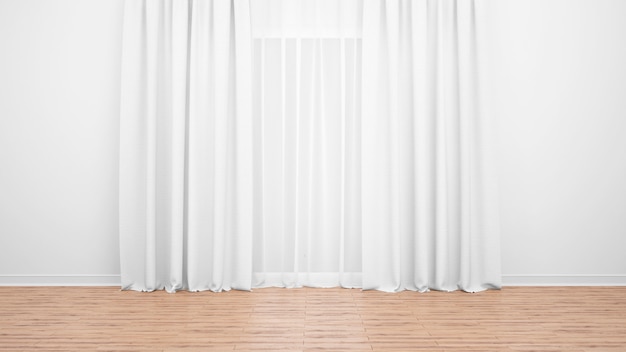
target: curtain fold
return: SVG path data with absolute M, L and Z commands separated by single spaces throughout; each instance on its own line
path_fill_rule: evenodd
M 120 233 L 122 288 L 146 291 L 164 290 L 217 291 L 271 286 L 358 287 L 388 291 L 437 289 L 475 291 L 500 287 L 499 233 L 493 156 L 490 151 L 491 128 L 479 111 L 474 0 L 126 0 L 123 39 L 120 145 Z

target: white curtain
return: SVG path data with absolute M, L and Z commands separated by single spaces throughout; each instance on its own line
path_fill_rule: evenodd
M 478 291 L 500 287 L 499 229 L 493 155 L 490 147 L 491 125 L 481 117 L 478 105 L 475 16 L 474 0 L 365 0 L 363 19 L 363 55 L 362 174 L 363 288 L 395 291 L 407 289 L 424 291 L 428 289 Z
M 254 69 L 253 110 L 255 124 L 255 207 L 253 282 L 255 287 L 271 286 L 360 287 L 362 267 L 360 221 L 360 148 L 358 141 L 360 100 L 361 0 L 251 0 Z
M 389 291 L 430 289 L 478 291 L 500 286 L 498 227 L 491 156 L 489 150 L 490 125 L 481 119 L 478 104 L 473 0 L 127 0 L 124 29 L 120 166 L 120 232 L 123 288 L 141 290 L 225 290 L 270 286 L 359 287 Z
M 179 1 L 127 0 L 125 6 L 123 41 L 120 153 L 120 218 L 121 276 L 123 288 L 149 291 L 163 288 L 171 292 L 179 289 L 208 290 L 250 289 L 252 260 L 252 164 L 251 59 L 250 19 L 248 1 Z

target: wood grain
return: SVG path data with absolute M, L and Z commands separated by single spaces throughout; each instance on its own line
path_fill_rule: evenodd
M 507 287 L 500 291 L 490 291 L 476 294 L 432 292 L 422 294 L 413 292 L 389 293 L 344 289 L 257 289 L 252 292 L 196 293 L 181 292 L 169 294 L 162 291 L 150 293 L 123 291 L 110 287 L 0 287 L 0 351 L 208 351 L 247 350 L 302 351 L 314 350 L 357 351 L 626 351 L 626 287 Z

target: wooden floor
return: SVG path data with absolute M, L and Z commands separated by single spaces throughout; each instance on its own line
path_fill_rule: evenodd
M 414 292 L 390 293 L 344 289 L 257 289 L 252 292 L 198 293 L 180 292 L 172 295 L 164 292 L 143 293 L 124 291 L 111 287 L 0 287 L 0 351 L 131 351 L 288 350 L 299 351 L 321 349 L 334 350 L 395 351 L 626 351 L 626 287 L 507 287 L 502 290 L 475 294 L 434 292 L 420 294 Z

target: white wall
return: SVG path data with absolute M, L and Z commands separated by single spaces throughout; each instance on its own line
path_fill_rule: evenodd
M 491 99 L 485 110 L 499 121 L 500 133 L 503 269 L 506 283 L 626 283 L 626 189 L 626 20 L 626 2 L 621 0 L 478 0 L 483 35 L 480 44 L 484 54 L 486 83 Z M 21 283 L 60 283 L 117 284 L 119 268 L 117 229 L 117 156 L 122 0 L 0 0 L 0 284 Z
M 122 0 L 0 0 L 0 283 L 39 282 L 68 282 L 107 283 L 119 281 L 117 225 L 117 173 L 119 88 Z M 61 278 L 53 275 L 70 275 Z
M 626 0 L 488 0 L 480 3 L 489 5 L 487 73 L 491 87 L 489 112 L 499 120 L 501 178 L 503 271 L 506 283 L 626 283 Z

